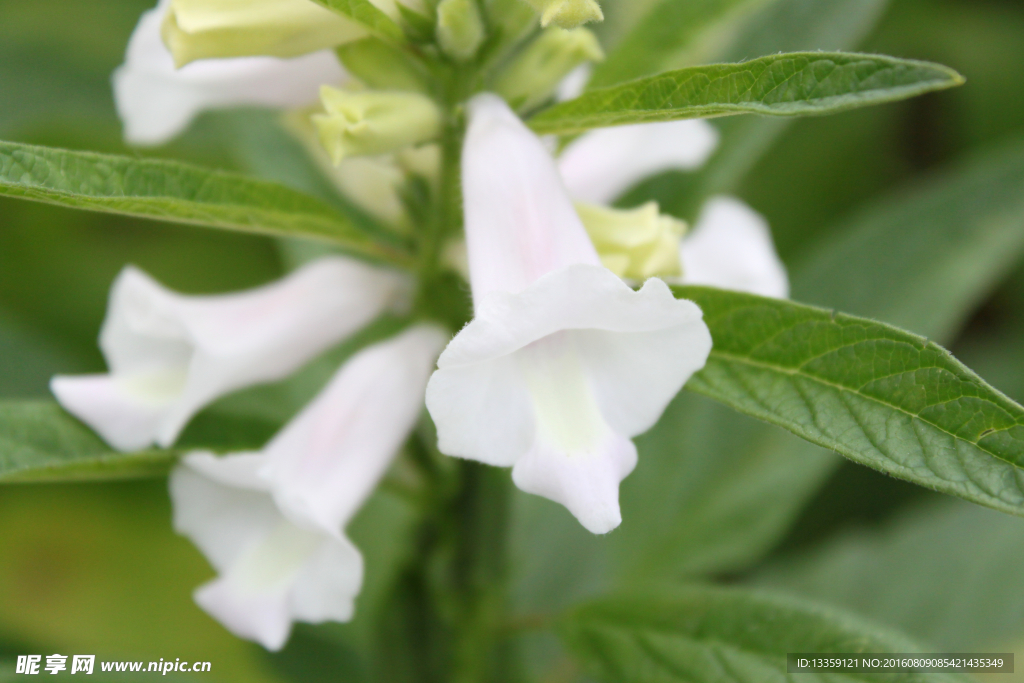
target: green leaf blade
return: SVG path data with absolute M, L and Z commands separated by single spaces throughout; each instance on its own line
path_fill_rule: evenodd
M 528 122 L 540 134 L 573 134 L 598 127 L 750 113 L 771 116 L 797 116 L 830 114 L 858 107 L 894 101 L 963 84 L 964 79 L 952 69 L 931 63 L 866 54 L 810 52 L 773 55 L 739 63 L 691 67 L 593 91 L 543 111 Z
M 992 388 L 943 349 L 918 336 L 884 324 L 788 302 L 705 288 L 683 287 L 676 291 L 702 307 L 715 344 L 707 365 L 686 386 L 739 411 L 777 425 L 849 459 L 902 479 L 1012 514 L 1024 515 L 1024 408 Z
M 330 241 L 355 254 L 381 260 L 398 260 L 400 256 L 374 242 L 339 213 L 319 200 L 287 187 L 238 175 L 165 160 L 140 159 L 35 146 L 11 142 L 0 142 L 0 194 L 73 208 L 164 220 L 216 228 L 289 237 L 300 237 Z
M 954 499 L 940 499 L 909 507 L 879 527 L 851 528 L 817 546 L 779 558 L 753 575 L 754 584 L 780 590 L 854 611 L 870 619 L 892 625 L 941 651 L 976 650 L 1019 641 L 1024 629 L 1019 616 L 1024 608 L 1024 582 L 1020 570 L 1024 557 L 1024 521 Z M 948 600 L 936 600 L 936 596 L 956 596 Z
M 920 652 L 919 646 L 903 636 L 839 612 L 806 602 L 753 591 L 704 587 L 690 587 L 616 596 L 588 604 L 571 612 L 561 625 L 561 635 L 571 651 L 586 664 L 587 671 L 600 680 L 618 683 L 665 682 L 710 683 L 724 680 L 751 683 L 773 680 L 788 680 L 786 654 L 795 652 L 836 653 L 897 652 Z M 949 674 L 865 674 L 842 672 L 842 681 L 965 681 L 966 677 Z M 824 680 L 830 677 L 811 674 L 809 680 Z
M 63 411 L 57 404 L 47 401 L 2 401 L 0 405 L 0 482 L 72 481 L 131 478 L 162 475 L 168 471 L 176 456 L 173 452 L 152 450 L 135 453 L 120 453 L 113 450 L 89 429 Z

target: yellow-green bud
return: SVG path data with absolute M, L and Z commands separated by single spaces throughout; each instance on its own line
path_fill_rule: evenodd
M 585 204 L 576 204 L 577 211 L 606 268 L 623 278 L 641 281 L 651 277 L 681 276 L 680 241 L 688 226 L 684 221 L 660 213 L 657 202 L 649 202 L 629 211 Z
M 540 36 L 524 49 L 498 77 L 494 89 L 517 109 L 529 109 L 541 103 L 552 95 L 563 78 L 581 64 L 588 61 L 599 61 L 604 59 L 604 54 L 595 35 L 587 29 L 564 30 L 554 26 L 543 31 Z
M 178 67 L 199 59 L 264 55 L 291 57 L 331 47 L 366 36 L 368 32 L 362 26 L 310 0 L 173 0 L 162 26 L 162 37 Z
M 603 13 L 596 0 L 525 0 L 540 14 L 542 26 L 546 27 L 551 24 L 568 29 L 575 28 L 585 23 L 604 20 Z
M 436 38 L 443 51 L 453 59 L 464 61 L 474 57 L 485 37 L 485 26 L 476 0 L 441 0 L 437 7 L 437 15 Z
M 401 188 L 406 178 L 406 172 L 387 156 L 348 158 L 335 167 L 326 151 L 320 143 L 318 134 L 311 120 L 312 110 L 293 110 L 282 117 L 285 128 L 308 150 L 311 158 L 338 190 L 358 207 L 384 224 L 404 233 L 408 226 L 408 217 L 400 195 Z
M 440 135 L 442 121 L 440 109 L 432 100 L 424 95 L 408 92 L 351 92 L 324 85 L 321 89 L 321 100 L 326 112 L 311 117 L 318 130 L 321 142 L 330 155 L 333 163 L 338 164 L 346 157 L 383 154 L 434 139 Z

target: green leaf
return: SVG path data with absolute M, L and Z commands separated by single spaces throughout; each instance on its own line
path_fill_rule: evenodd
M 707 0 L 703 2 L 688 0 L 661 0 L 616 46 L 604 62 L 597 66 L 588 85 L 590 89 L 608 86 L 652 74 L 675 67 L 687 66 L 697 62 L 689 53 L 700 50 L 701 43 L 713 42 L 722 26 L 754 9 L 766 0 Z
M 331 10 L 348 17 L 365 26 L 372 32 L 382 37 L 401 41 L 405 37 L 402 29 L 386 14 L 368 0 L 313 0 Z
M 836 611 L 805 602 L 757 592 L 709 587 L 690 587 L 615 596 L 576 609 L 562 622 L 560 631 L 566 645 L 596 679 L 617 683 L 677 682 L 696 683 L 785 681 L 792 679 L 787 673 L 787 654 L 797 652 L 831 653 L 896 652 L 919 652 L 919 647 L 903 636 Z M 844 674 L 840 676 L 805 674 L 807 680 L 934 682 L 967 681 L 966 677 L 949 674 Z
M 11 142 L 0 142 L 0 194 L 75 208 L 160 219 L 209 227 L 282 236 L 329 240 L 351 252 L 373 258 L 395 260 L 395 254 L 374 243 L 343 216 L 319 200 L 283 186 L 230 173 L 206 169 L 170 161 L 132 158 L 42 147 Z
M 671 404 L 655 429 L 636 440 L 641 458 L 636 471 L 622 483 L 621 498 L 627 532 L 611 537 L 620 571 L 633 577 L 676 576 L 741 569 L 770 548 L 814 490 L 833 469 L 837 459 L 770 426 L 730 417 L 727 410 L 687 398 L 685 392 Z M 813 297 L 847 311 L 855 302 L 854 313 L 886 319 L 945 342 L 952 339 L 968 315 L 1024 251 L 1024 144 L 984 156 L 926 183 L 907 196 L 904 192 L 866 211 L 814 253 L 807 266 L 793 268 L 796 298 Z M 988 366 L 999 381 L 1006 381 L 1007 360 Z M 1018 357 L 1019 329 L 1003 345 Z
M 888 4 L 888 0 L 776 0 L 748 20 L 735 39 L 727 44 L 714 61 L 738 61 L 757 55 L 814 50 L 839 51 L 854 49 L 876 24 Z M 714 153 L 699 171 L 687 173 L 675 171 L 659 175 L 642 184 L 625 198 L 625 207 L 651 200 L 657 200 L 664 211 L 692 220 L 696 218 L 702 203 L 707 197 L 724 192 L 735 192 L 740 181 L 771 147 L 794 119 L 784 118 L 750 117 L 731 117 L 714 120 L 713 124 L 720 132 L 720 142 Z
M 130 453 L 116 452 L 90 429 L 67 413 L 53 401 L 34 400 L 20 401 L 0 401 L 0 483 L 111 480 L 158 476 L 166 474 L 181 452 L 193 449 L 227 452 L 258 449 L 280 428 L 283 420 L 266 414 L 241 415 L 230 409 L 230 402 L 205 410 L 192 420 L 173 450 L 152 449 Z
M 881 323 L 780 300 L 698 287 L 679 287 L 676 292 L 701 306 L 715 344 L 706 366 L 686 386 L 735 409 L 784 428 L 812 442 L 887 474 L 1009 513 L 1024 516 L 1024 408 L 996 391 L 942 348 L 918 336 Z
M 875 203 L 841 225 L 794 270 L 794 298 L 855 314 L 874 317 L 932 338 L 949 339 L 966 317 L 1024 254 L 1024 142 L 1019 142 L 952 169 L 912 189 Z
M 1024 631 L 1020 616 L 1024 611 L 1024 581 L 1020 569 L 1024 564 L 1024 521 L 955 500 L 932 501 L 904 512 L 879 529 L 854 529 L 804 554 L 786 557 L 754 575 L 755 583 L 847 608 L 869 618 L 899 628 L 934 647 L 951 651 L 1001 647 L 1019 640 Z
M 89 429 L 66 413 L 55 403 L 44 401 L 1 401 L 0 406 L 0 482 L 91 480 L 156 476 L 167 472 L 175 456 L 171 452 L 154 450 L 128 454 L 115 452 Z
M 668 72 L 616 86 L 591 91 L 573 100 L 556 105 L 530 119 L 529 125 L 540 134 L 572 134 L 598 127 L 748 113 L 775 116 L 822 115 L 880 103 L 895 101 L 963 84 L 964 79 L 953 70 L 936 64 L 875 55 L 815 52 L 772 55 L 736 64 L 720 64 L 694 67 Z

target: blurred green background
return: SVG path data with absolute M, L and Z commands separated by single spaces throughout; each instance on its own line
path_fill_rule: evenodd
M 876 3 L 878 19 L 858 45 L 860 50 L 943 62 L 967 76 L 967 86 L 895 104 L 791 123 L 734 190 L 771 221 L 780 255 L 794 271 L 881 195 L 894 201 L 973 158 L 1024 145 L 1024 5 L 1018 0 L 894 0 Z M 234 638 L 192 604 L 189 593 L 212 573 L 198 552 L 171 531 L 165 483 L 152 480 L 106 484 L 14 485 L 0 487 L 0 660 L 24 652 L 93 653 L 108 659 L 176 658 L 212 661 L 216 681 L 320 680 L 310 671 L 298 673 L 287 656 L 270 658 L 257 647 Z M 849 464 L 817 469 L 830 479 L 816 495 L 790 512 L 796 524 L 774 550 L 752 564 L 740 562 L 724 578 L 773 585 L 838 602 L 949 650 L 1024 647 L 1024 601 L 1007 600 L 1004 611 L 970 616 L 986 590 L 1024 593 L 1024 580 L 1017 573 L 985 569 L 1019 565 L 1024 558 L 1024 527 L 1016 520 L 958 503 Z M 0 398 L 46 397 L 50 375 L 104 370 L 95 343 L 110 283 L 121 267 L 133 262 L 173 288 L 188 292 L 217 292 L 260 284 L 284 272 L 278 250 L 272 240 L 88 213 L 0 198 Z M 151 3 L 137 0 L 1 0 L 0 5 L 0 139 L 132 154 L 121 142 L 108 82 L 138 17 Z M 946 325 L 953 353 L 1017 401 L 1024 399 L 1024 273 L 1015 250 L 1010 248 Z M 144 152 L 270 176 L 310 189 L 308 178 L 287 173 L 267 141 L 273 117 L 250 113 L 205 114 L 187 135 L 166 148 Z M 553 554 L 520 559 L 524 613 L 587 593 L 606 580 L 559 566 Z M 948 595 L 892 596 L 892 575 L 931 573 L 947 578 Z M 863 285 L 904 296 L 899 262 L 881 257 L 864 262 Z M 610 45 L 651 2 L 605 2 L 608 21 L 597 30 Z M 700 418 L 678 427 L 697 444 L 685 456 L 700 459 L 699 448 L 744 449 L 745 442 L 700 435 Z M 537 516 L 558 514 L 542 503 L 526 502 L 520 525 L 526 531 Z M 629 521 L 631 499 L 647 479 L 642 468 L 624 487 L 624 515 Z M 575 545 L 551 544 L 563 553 L 594 553 L 592 542 L 567 532 Z M 715 414 L 702 399 L 684 398 L 675 413 Z M 936 263 L 935 287 L 957 264 Z M 813 303 L 833 304 L 825 293 L 806 292 Z M 676 438 L 662 428 L 642 443 Z M 952 546 L 952 533 L 975 543 Z M 816 451 L 816 464 L 835 457 Z M 561 559 L 573 565 L 584 554 Z

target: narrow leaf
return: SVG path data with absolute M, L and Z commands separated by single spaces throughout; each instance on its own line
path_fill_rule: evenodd
M 822 115 L 870 105 L 899 100 L 963 84 L 963 78 L 953 70 L 931 63 L 874 55 L 820 52 L 772 55 L 740 63 L 691 67 L 589 92 L 575 99 L 544 110 L 529 121 L 531 127 L 541 134 L 574 134 L 593 128 L 625 124 L 720 116 L 747 113 L 775 116 Z
M 721 53 L 708 61 L 739 61 L 755 55 L 818 50 L 839 51 L 854 49 L 878 22 L 890 0 L 776 0 L 750 18 L 733 41 L 727 41 Z M 714 154 L 700 170 L 688 173 L 674 171 L 662 174 L 644 183 L 628 196 L 627 206 L 653 200 L 658 200 L 663 210 L 681 217 L 695 220 L 702 202 L 710 195 L 735 192 L 740 181 L 771 147 L 794 119 L 781 117 L 731 117 L 714 120 L 720 134 L 720 143 Z
M 673 67 L 690 65 L 675 63 L 685 60 L 686 53 L 698 50 L 701 43 L 709 41 L 709 34 L 717 34 L 716 28 L 754 9 L 766 0 L 707 0 L 703 2 L 688 0 L 661 0 L 616 46 L 604 62 L 597 66 L 589 84 L 589 88 L 600 88 L 656 73 Z
M 161 476 L 167 472 L 181 452 L 196 449 L 210 450 L 221 453 L 258 449 L 275 433 L 282 423 L 276 416 L 258 415 L 242 415 L 216 407 L 205 410 L 193 419 L 173 450 L 152 449 L 133 453 L 116 452 L 86 426 L 68 414 L 57 403 L 41 400 L 0 400 L 0 483 L 17 482 L 89 481 Z
M 814 443 L 829 448 L 854 461 L 911 482 L 1013 514 L 1024 515 L 1024 409 L 986 383 L 940 347 L 923 338 L 884 324 L 784 301 L 698 287 L 680 287 L 676 293 L 697 303 L 703 310 L 715 344 L 706 367 L 688 383 L 687 388 L 717 400 L 737 410 L 782 427 Z
M 851 530 L 807 553 L 783 559 L 756 574 L 754 582 L 852 610 L 864 616 L 894 626 L 943 651 L 973 650 L 1019 642 L 1024 634 L 1024 577 L 1019 570 L 1024 563 L 1024 521 L 956 500 L 942 499 L 904 511 L 881 528 Z
M 128 478 L 163 474 L 169 469 L 174 457 L 172 452 L 155 450 L 128 454 L 115 452 L 89 429 L 63 411 L 57 404 L 46 401 L 0 401 L 0 482 L 29 481 L 54 481 Z
M 805 602 L 758 592 L 710 587 L 690 587 L 615 596 L 575 609 L 562 623 L 561 635 L 571 651 L 598 680 L 618 683 L 677 682 L 696 683 L 788 681 L 787 654 L 796 652 L 835 653 L 894 652 L 920 652 L 918 646 L 903 636 L 836 611 Z M 843 672 L 840 678 L 845 681 L 951 682 L 968 680 L 965 676 L 949 674 L 863 674 Z M 809 675 L 808 680 L 829 680 L 828 676 Z
M 335 12 L 343 15 L 361 24 L 374 33 L 382 37 L 397 40 L 405 38 L 402 29 L 386 14 L 368 0 L 313 0 L 319 4 Z
M 1024 141 L 981 157 L 932 179 L 909 192 L 903 191 L 864 209 L 835 230 L 794 271 L 794 298 L 855 314 L 874 317 L 932 338 L 949 339 L 979 302 L 997 284 L 1024 252 Z
M 1022 144 L 977 159 L 929 181 L 909 193 L 902 192 L 858 214 L 817 249 L 805 265 L 792 268 L 795 295 L 900 325 L 944 342 L 951 341 L 964 320 L 1024 251 L 1024 148 Z M 771 426 L 746 420 L 721 406 L 706 405 L 684 392 L 668 409 L 657 426 L 637 440 L 641 461 L 636 471 L 623 483 L 621 498 L 630 533 L 609 538 L 635 577 L 670 576 L 739 569 L 770 547 L 814 488 L 830 473 L 838 459 Z M 1012 368 L 1019 344 L 1004 343 L 1009 352 L 998 356 L 1003 362 L 988 365 L 996 382 L 1008 382 L 1006 368 Z M 1008 341 L 1019 342 L 1019 336 L 1006 335 Z M 701 451 L 704 459 L 687 455 Z
M 132 158 L 35 146 L 11 142 L 0 142 L 0 194 L 74 208 L 152 218 L 216 228 L 285 236 L 329 240 L 348 251 L 378 259 L 395 260 L 396 254 L 374 243 L 339 213 L 319 200 L 281 185 L 171 161 Z

